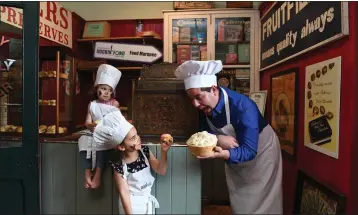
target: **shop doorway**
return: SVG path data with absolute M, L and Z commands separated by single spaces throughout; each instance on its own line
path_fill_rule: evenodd
M 1 18 L 0 25 L 0 101 L 0 117 L 1 129 L 13 132 L 18 132 L 23 134 L 18 138 L 10 138 L 0 137 L 0 214 L 40 214 L 39 169 L 39 155 L 40 153 L 38 141 L 38 60 L 39 34 L 39 2 L 0 2 L 0 14 Z

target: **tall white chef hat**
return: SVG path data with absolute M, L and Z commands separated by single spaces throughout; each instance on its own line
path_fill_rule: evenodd
M 122 114 L 120 110 L 116 110 L 116 111 L 110 113 L 104 116 L 104 117 L 100 122 L 95 128 L 93 134 L 94 139 L 97 144 L 101 144 L 105 143 L 118 145 L 122 143 L 128 133 L 133 126 L 133 125 L 128 122 Z
M 213 61 L 195 61 L 191 60 L 183 63 L 176 69 L 175 74 L 178 79 L 184 80 L 185 88 L 186 90 L 192 88 L 202 88 L 214 86 L 217 86 L 217 78 L 215 74 L 219 73 L 223 68 L 221 60 Z
M 117 85 L 120 79 L 122 74 L 121 71 L 114 67 L 110 65 L 106 64 L 101 64 L 98 69 L 94 86 L 100 85 L 101 84 L 105 84 L 110 86 L 115 91 Z

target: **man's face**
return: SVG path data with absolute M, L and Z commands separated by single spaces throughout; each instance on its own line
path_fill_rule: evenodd
M 211 92 L 203 91 L 199 88 L 195 88 L 189 89 L 186 91 L 194 106 L 195 107 L 200 110 L 204 112 L 206 115 L 210 115 L 217 104 L 219 99 L 219 95 L 218 88 L 214 86 L 213 86 L 210 91 Z

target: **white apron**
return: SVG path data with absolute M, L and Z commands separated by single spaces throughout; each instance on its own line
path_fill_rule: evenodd
M 88 132 L 91 134 L 83 135 L 79 138 L 78 143 L 79 151 L 87 151 L 86 158 L 89 159 L 92 157 L 92 169 L 94 169 L 96 164 L 96 151 L 101 151 L 111 149 L 111 146 L 106 144 L 100 144 L 102 145 L 95 144 L 94 139 L 92 135 L 92 132 Z M 90 112 L 92 119 L 92 121 L 96 121 L 100 120 L 107 114 L 116 110 L 118 110 L 119 109 L 115 107 L 107 104 L 100 103 L 95 100 L 91 102 L 90 107 Z
M 127 171 L 127 167 L 126 163 L 122 160 L 124 177 L 127 181 L 129 189 L 131 206 L 132 208 L 132 214 L 155 214 L 155 208 L 159 208 L 159 204 L 156 198 L 151 195 L 151 189 L 154 183 L 154 177 L 152 176 L 149 161 L 141 149 L 140 151 L 145 158 L 145 162 L 147 167 L 138 172 L 134 173 L 130 173 Z M 120 214 L 125 214 L 120 197 L 119 198 L 119 210 Z
M 282 195 L 282 162 L 281 151 L 278 138 L 271 126 L 267 125 L 259 135 L 258 150 L 257 154 L 254 160 L 237 164 L 225 164 L 226 179 L 230 198 L 230 202 L 233 214 L 283 214 Z M 230 123 L 230 112 L 228 96 L 225 90 L 221 89 L 224 97 L 227 125 L 220 129 L 213 126 L 210 120 L 207 118 L 208 124 L 212 131 L 219 134 L 231 136 L 236 138 L 236 133 L 233 127 Z

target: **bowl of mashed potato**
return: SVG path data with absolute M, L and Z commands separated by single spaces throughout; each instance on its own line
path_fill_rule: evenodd
M 203 132 L 198 132 L 194 134 L 188 139 L 186 143 L 191 154 L 195 156 L 206 157 L 211 156 L 214 152 L 214 148 L 216 147 L 218 139 L 217 139 L 216 135 L 211 134 L 206 131 L 201 131 Z

